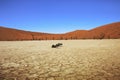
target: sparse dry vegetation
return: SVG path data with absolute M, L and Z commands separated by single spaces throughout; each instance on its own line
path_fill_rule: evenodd
M 0 44 L 0 80 L 120 80 L 120 39 L 113 39 L 107 40 L 108 39 L 104 40 L 58 40 L 52 41 L 54 40 L 40 41 L 1 41 Z M 63 46 L 56 48 L 51 48 L 51 45 L 55 43 L 60 43 L 58 42 L 63 43 Z

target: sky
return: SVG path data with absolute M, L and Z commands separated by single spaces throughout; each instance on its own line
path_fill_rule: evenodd
M 41 32 L 54 33 L 63 33 L 76 30 L 87 30 L 103 25 L 115 22 L 120 22 L 120 0 L 0 0 L 0 26 L 4 26 L 6 27 L 24 30 L 29 31 Z

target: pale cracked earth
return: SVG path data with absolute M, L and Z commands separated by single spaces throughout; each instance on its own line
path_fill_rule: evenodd
M 0 80 L 120 80 L 120 39 L 111 39 L 109 40 L 59 40 L 51 41 L 53 40 L 41 41 L 0 41 Z M 62 43 L 64 45 L 58 48 L 51 48 L 51 44 Z

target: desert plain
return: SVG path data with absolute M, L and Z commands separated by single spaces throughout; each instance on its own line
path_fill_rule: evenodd
M 33 41 L 0 41 L 0 80 L 120 80 L 120 39 L 110 39 L 96 40 L 90 39 L 92 40 L 53 40 Z M 63 45 L 57 48 L 51 48 L 52 43 L 53 44 L 57 44 L 58 43 L 63 43 Z

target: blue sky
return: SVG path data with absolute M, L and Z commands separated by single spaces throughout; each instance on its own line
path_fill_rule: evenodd
M 60 33 L 69 32 L 69 31 L 85 29 L 86 30 L 90 29 L 106 24 L 114 22 L 119 22 L 120 20 L 120 0 L 0 0 L 0 26 L 7 26 L 5 27 L 20 29 L 30 31 L 44 32 L 51 33 Z

